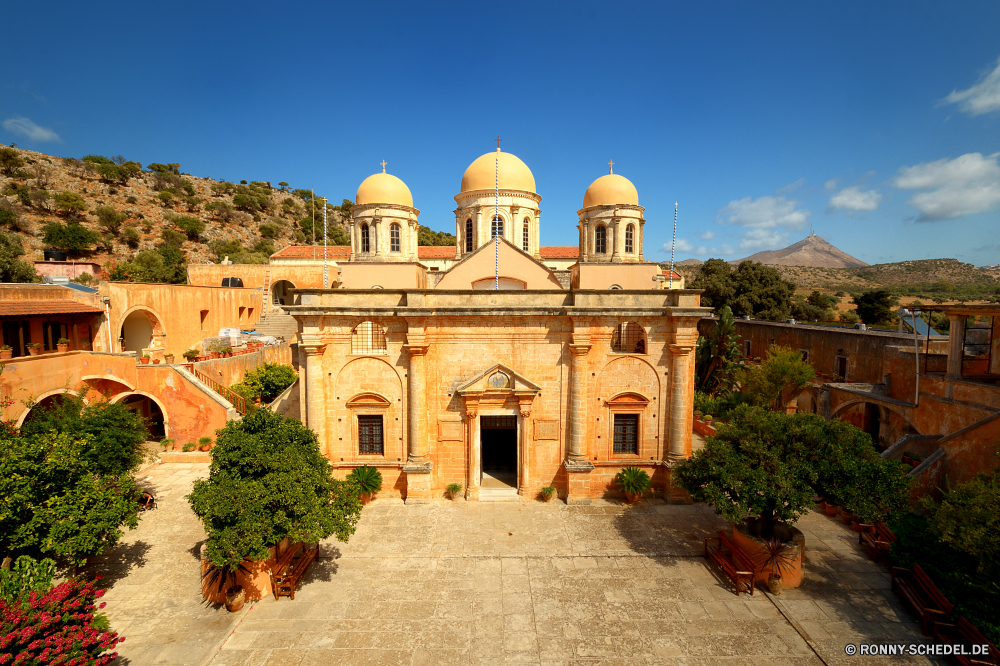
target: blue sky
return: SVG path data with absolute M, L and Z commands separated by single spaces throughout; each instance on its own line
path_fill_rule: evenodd
M 952 256 L 982 266 L 1000 262 L 1000 2 L 536 3 L 180 3 L 17 3 L 5 8 L 4 67 L 0 69 L 0 141 L 58 155 L 119 154 L 141 162 L 181 162 L 183 171 L 214 178 L 283 181 L 325 194 L 332 200 L 350 197 L 381 160 L 411 188 L 422 224 L 454 233 L 454 201 L 464 169 L 503 137 L 502 148 L 522 158 L 534 172 L 541 201 L 543 245 L 576 245 L 576 215 L 586 188 L 614 159 L 616 171 L 632 180 L 646 209 L 645 256 L 668 260 L 674 201 L 680 202 L 677 258 L 738 257 L 800 241 L 810 229 L 867 263 Z

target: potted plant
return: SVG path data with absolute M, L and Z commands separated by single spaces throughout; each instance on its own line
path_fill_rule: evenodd
M 904 451 L 902 455 L 902 462 L 906 465 L 912 465 L 913 459 L 913 454 L 909 451 Z
M 764 541 L 764 545 L 760 553 L 759 564 L 762 570 L 768 570 L 767 586 L 772 595 L 779 595 L 782 590 L 782 575 L 792 571 L 794 564 L 794 554 L 796 550 L 792 544 L 785 542 L 778 538 L 772 536 Z
M 915 454 L 911 454 L 911 459 L 912 457 L 911 463 L 913 468 L 917 467 L 924 461 L 921 457 Z
M 12 350 L 11 346 L 7 345 L 2 345 L 4 346 L 0 346 L 0 360 L 4 360 L 12 358 Z
M 644 492 L 651 487 L 651 480 L 649 476 L 645 471 L 633 466 L 628 466 L 619 471 L 614 478 L 615 483 L 620 487 L 625 494 L 629 504 L 633 504 L 639 500 Z
M 159 359 L 153 359 L 152 362 L 155 366 L 155 364 L 160 364 L 161 360 Z
M 458 483 L 451 483 L 446 486 L 446 493 L 452 501 L 456 500 L 462 495 L 463 485 Z
M 183 445 L 183 452 L 188 452 L 193 451 L 196 447 L 196 446 L 193 442 L 189 442 Z
M 711 414 L 706 414 L 702 416 L 702 420 L 707 424 L 711 424 L 713 417 Z
M 227 358 L 232 356 L 232 348 L 228 346 L 225 346 L 221 351 L 222 356 Z
M 42 350 L 42 343 L 27 343 L 26 346 L 30 355 L 32 356 L 36 356 L 40 354 Z
M 200 451 L 205 452 L 211 450 L 212 446 L 212 437 L 204 436 L 198 439 L 198 446 Z
M 173 364 L 175 356 L 173 353 L 165 353 L 164 356 L 164 362 L 167 364 Z
M 216 597 L 225 589 L 225 607 L 230 612 L 238 612 L 243 608 L 246 598 L 243 587 L 237 583 L 237 571 L 248 577 L 252 572 L 240 562 L 236 569 L 231 571 L 227 568 L 210 564 L 202 578 L 204 586 L 210 589 L 215 588 Z
M 542 497 L 545 502 L 551 502 L 556 495 L 556 488 L 553 486 L 545 486 L 541 488 L 541 493 Z
M 360 499 L 363 504 L 368 504 L 376 493 L 381 490 L 382 484 L 382 476 L 378 469 L 372 466 L 364 465 L 355 469 L 348 475 L 347 479 L 355 484 L 358 490 Z
M 140 363 L 144 365 L 149 364 L 150 360 L 150 355 L 148 354 L 143 354 L 140 358 Z
M 199 359 L 199 354 L 198 350 L 192 348 L 185 351 L 182 355 L 188 362 L 193 362 Z
M 175 440 L 170 438 L 165 438 L 160 441 L 160 444 L 164 451 L 169 450 L 173 445 Z
M 69 341 L 67 338 L 63 337 L 57 340 L 57 350 L 59 353 L 68 352 Z
M 843 524 L 847 525 L 851 525 L 855 518 L 855 514 L 850 510 L 846 507 L 842 507 L 840 517 Z

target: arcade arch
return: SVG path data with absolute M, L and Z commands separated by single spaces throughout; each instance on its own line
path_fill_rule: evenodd
M 122 321 L 119 337 L 122 351 L 130 351 L 139 352 L 152 346 L 154 338 L 162 338 L 165 334 L 160 317 L 152 310 L 143 306 L 137 306 L 127 311 Z

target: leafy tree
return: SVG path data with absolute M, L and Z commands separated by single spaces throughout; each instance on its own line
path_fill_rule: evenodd
M 251 253 L 262 254 L 269 256 L 276 251 L 274 245 L 271 241 L 264 239 L 259 239 L 254 245 L 251 250 Z
M 66 214 L 72 214 L 76 212 L 85 212 L 88 208 L 82 197 L 76 193 L 67 191 L 63 191 L 53 197 L 57 210 L 62 210 Z
M 763 407 L 768 407 L 776 411 L 781 411 L 794 394 L 809 384 L 815 378 L 815 370 L 809 363 L 803 360 L 801 352 L 795 349 L 773 345 L 768 349 L 768 359 L 761 364 L 744 369 L 741 373 L 740 381 L 745 391 L 752 395 L 756 405 Z
M 66 224 L 58 222 L 47 222 L 43 228 L 43 242 L 53 247 L 63 249 L 74 254 L 78 254 L 89 249 L 98 242 L 99 238 L 98 234 L 83 227 L 78 221 L 72 220 Z
M 137 247 L 141 238 L 139 232 L 133 227 L 128 227 L 124 229 L 122 236 L 123 239 L 128 246 L 133 249 Z
M 850 309 L 844 311 L 839 314 L 839 321 L 852 325 L 858 323 L 860 319 L 855 309 Z
M 262 237 L 268 239 L 272 239 L 276 238 L 280 231 L 280 226 L 272 223 L 264 223 L 259 226 L 259 231 Z
M 894 296 L 888 290 L 869 290 L 853 296 L 853 301 L 857 308 L 857 312 L 862 322 L 868 325 L 893 325 L 898 318 L 892 308 L 898 303 L 898 298 Z
M 119 233 L 123 224 L 128 218 L 127 214 L 116 210 L 110 206 L 99 206 L 91 213 L 98 218 L 98 223 L 101 228 L 111 234 L 117 236 Z
M 701 297 L 701 304 L 706 307 L 714 308 L 716 314 L 720 314 L 723 307 L 731 303 L 735 295 L 735 286 L 732 279 L 732 266 L 723 259 L 710 258 L 700 266 L 696 275 L 690 284 L 690 288 L 703 290 Z
M 161 238 L 164 244 L 174 246 L 180 248 L 186 240 L 186 235 L 178 231 L 171 229 L 165 229 L 161 231 Z
M 15 210 L 9 209 L 4 207 L 0 207 L 0 225 L 4 226 L 8 226 L 12 228 L 17 228 L 20 226 L 18 216 Z
M 289 188 L 289 183 L 283 181 L 278 183 L 279 186 L 282 191 L 287 191 L 288 186 Z
M 351 243 L 350 238 L 345 229 L 339 225 L 334 225 L 329 231 L 329 239 L 328 237 L 329 244 L 337 246 L 349 246 Z
M 823 294 L 816 290 L 814 290 L 806 299 L 808 303 L 822 310 L 834 309 L 839 303 L 839 298 L 827 294 Z
M 188 211 L 196 211 L 202 202 L 201 198 L 194 196 L 188 196 L 184 198 L 184 203 L 186 204 Z
M 123 186 L 127 184 L 129 180 L 140 175 L 142 171 L 141 163 L 129 161 L 121 164 L 111 163 L 101 164 L 96 167 L 98 174 L 107 182 L 118 184 Z
M 16 149 L 8 147 L 0 147 L 0 172 L 7 176 L 13 176 L 19 169 L 25 165 L 25 161 L 20 156 Z
M 172 206 L 174 196 L 171 192 L 167 190 L 159 191 L 158 198 L 164 205 L 168 207 Z
M 154 250 L 146 250 L 138 253 L 133 260 L 121 263 L 113 267 L 110 273 L 111 280 L 117 281 L 179 284 L 186 283 L 187 277 L 183 252 L 176 246 L 165 242 Z
M 232 238 L 227 240 L 215 240 L 208 243 L 209 248 L 216 256 L 216 262 L 222 262 L 226 256 L 234 256 L 244 253 L 244 248 L 238 239 Z
M 177 217 L 172 220 L 174 224 L 186 233 L 188 239 L 194 241 L 199 240 L 200 234 L 204 232 L 205 224 L 202 220 L 191 217 Z
M 457 243 L 454 235 L 441 231 L 436 232 L 431 230 L 421 224 L 418 228 L 418 245 L 425 246 L 453 246 Z
M 180 164 L 178 163 L 164 164 L 156 163 L 152 163 L 147 166 L 150 172 L 165 174 L 174 174 L 179 175 L 180 171 L 179 172 Z
M 794 283 L 784 280 L 776 268 L 752 261 L 742 261 L 732 275 L 735 293 L 734 301 L 732 305 L 733 313 L 737 316 L 749 315 L 755 318 L 769 320 L 781 320 L 787 318 L 790 312 L 792 296 L 795 290 Z
M 32 264 L 19 258 L 25 254 L 20 238 L 16 234 L 0 231 L 0 282 L 13 283 L 34 283 L 42 281 Z
M 741 357 L 740 343 L 741 339 L 736 333 L 735 320 L 729 306 L 723 306 L 715 331 L 707 337 L 698 337 L 696 353 L 697 390 L 713 395 L 720 392 L 727 393 L 733 391 L 736 371 Z
M 287 538 L 312 544 L 332 535 L 345 542 L 354 531 L 362 509 L 357 489 L 353 484 L 332 478 L 329 462 L 320 452 L 316 435 L 297 420 L 285 418 L 269 410 L 253 410 L 241 420 L 228 422 L 225 428 L 218 431 L 208 480 L 196 480 L 192 493 L 187 496 L 193 510 L 204 523 L 207 532 L 206 557 L 217 567 L 233 571 L 245 560 L 261 560 L 268 557 L 270 547 Z
M 235 211 L 232 206 L 225 202 L 212 202 L 204 206 L 205 210 L 213 213 L 220 220 L 224 222 L 228 222 L 233 220 L 235 216 Z
M 87 155 L 82 158 L 83 163 L 84 162 L 100 165 L 113 165 L 114 163 L 111 159 L 104 156 L 96 155 Z
M 266 363 L 261 366 L 246 373 L 243 380 L 231 386 L 232 389 L 250 401 L 260 398 L 263 403 L 270 403 L 297 379 L 297 375 L 290 366 L 274 363 Z

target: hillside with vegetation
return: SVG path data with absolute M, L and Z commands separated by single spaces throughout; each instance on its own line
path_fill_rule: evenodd
M 269 255 L 288 244 L 323 244 L 323 204 L 326 208 L 328 244 L 350 245 L 345 226 L 353 201 L 343 198 L 338 206 L 307 189 L 295 188 L 287 182 L 229 182 L 184 174 L 179 163 L 141 165 L 122 156 L 87 155 L 80 158 L 58 157 L 13 147 L 0 147 L 0 270 L 0 281 L 23 281 L 23 264 L 42 258 L 43 248 L 65 249 L 70 259 L 96 262 L 104 268 L 103 279 L 185 283 L 187 263 L 216 263 L 227 257 L 235 263 L 266 263 Z M 454 236 L 420 227 L 420 244 L 454 244 Z M 21 266 L 9 267 L 20 258 Z

